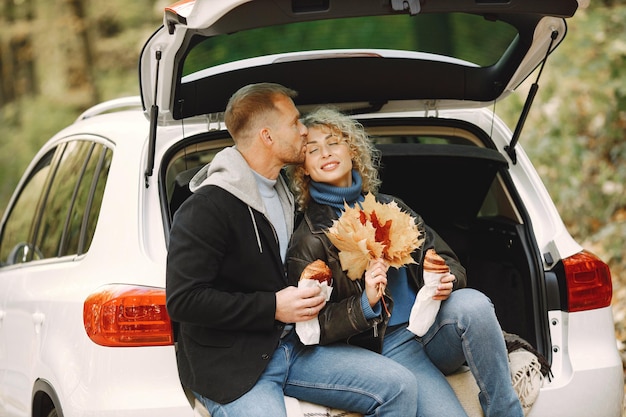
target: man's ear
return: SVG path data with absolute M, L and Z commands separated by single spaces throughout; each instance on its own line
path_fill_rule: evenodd
M 270 130 L 269 128 L 265 128 L 261 130 L 260 135 L 261 138 L 265 145 L 271 145 L 273 141 L 270 134 Z

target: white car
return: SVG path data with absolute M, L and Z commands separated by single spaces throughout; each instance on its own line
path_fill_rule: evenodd
M 622 411 L 623 371 L 616 345 L 611 307 L 612 287 L 608 265 L 581 247 L 567 232 L 548 193 L 521 147 L 524 120 L 537 88 L 534 84 L 517 126 L 508 127 L 494 112 L 496 102 L 507 96 L 529 76 L 536 77 L 566 33 L 566 21 L 582 5 L 574 0 L 442 1 L 390 0 L 222 0 L 218 1 L 181 1 L 164 10 L 164 23 L 146 43 L 140 58 L 140 96 L 105 102 L 84 112 L 74 123 L 51 138 L 34 157 L 12 197 L 0 224 L 0 417 L 179 417 L 205 415 L 179 381 L 175 356 L 176 324 L 170 321 L 165 306 L 165 265 L 169 229 L 174 211 L 189 194 L 187 184 L 191 176 L 218 151 L 232 143 L 223 123 L 223 110 L 230 95 L 246 83 L 268 81 L 281 83 L 300 92 L 295 101 L 303 114 L 321 104 L 331 104 L 361 120 L 383 152 L 382 191 L 400 196 L 448 241 L 467 268 L 469 286 L 483 290 L 493 301 L 503 329 L 523 337 L 550 361 L 552 377 L 546 378 L 529 415 L 533 417 L 619 417 Z

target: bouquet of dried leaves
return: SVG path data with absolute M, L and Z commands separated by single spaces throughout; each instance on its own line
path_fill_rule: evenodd
M 407 264 L 416 263 L 410 254 L 422 245 L 423 240 L 413 217 L 400 209 L 396 202 L 384 204 L 377 202 L 373 194 L 368 193 L 360 208 L 357 203 L 353 209 L 345 204 L 345 210 L 339 219 L 333 221 L 332 226 L 325 232 L 330 240 L 339 250 L 339 257 L 342 268 L 346 271 L 349 278 L 353 280 L 360 279 L 365 271 L 370 260 L 382 258 L 392 267 L 398 268 Z

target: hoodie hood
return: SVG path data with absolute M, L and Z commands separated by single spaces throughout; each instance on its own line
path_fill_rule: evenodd
M 224 149 L 216 154 L 211 162 L 200 169 L 191 180 L 189 184 L 190 191 L 194 192 L 205 185 L 215 185 L 227 191 L 256 211 L 261 212 L 269 219 L 263 200 L 259 191 L 259 187 L 253 171 L 237 148 L 233 146 Z M 289 233 L 293 232 L 294 220 L 295 204 L 294 199 L 283 178 L 279 175 L 275 187 L 281 202 L 285 216 Z

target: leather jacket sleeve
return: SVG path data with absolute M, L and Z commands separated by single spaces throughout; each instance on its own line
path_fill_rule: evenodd
M 287 257 L 287 271 L 290 284 L 296 285 L 302 271 L 308 263 L 320 259 L 327 263 L 333 273 L 332 292 L 330 300 L 318 316 L 320 327 L 320 344 L 327 344 L 340 341 L 365 347 L 371 350 L 380 351 L 383 338 L 389 318 L 383 310 L 382 316 L 367 320 L 361 306 L 363 287 L 361 280 L 351 280 L 342 269 L 336 249 L 324 233 L 337 217 L 333 209 L 312 202 L 302 221 L 294 233 Z M 424 244 L 412 254 L 416 263 L 407 265 L 407 276 L 417 292 L 423 285 L 422 263 L 425 252 L 428 248 L 434 248 L 444 259 L 457 279 L 454 285 L 454 289 L 466 287 L 466 278 L 465 269 L 452 249 L 436 232 L 425 224 L 420 216 L 398 199 L 385 195 L 379 195 L 380 202 L 386 203 L 395 200 L 401 208 L 411 214 L 415 219 L 424 238 Z M 393 311 L 393 299 L 387 292 L 384 299 L 390 311 Z
M 350 338 L 365 331 L 370 330 L 382 320 L 382 318 L 366 319 L 360 302 L 363 289 L 359 280 L 354 281 L 348 278 L 342 269 L 335 248 L 331 249 L 331 243 L 322 231 L 312 231 L 310 225 L 310 219 L 306 216 L 294 234 L 287 258 L 287 273 L 290 284 L 296 285 L 301 273 L 307 265 L 317 259 L 323 260 L 333 272 L 333 280 L 331 284 L 333 290 L 329 301 L 318 316 L 320 327 L 320 344 L 327 344 L 339 341 L 349 342 Z

